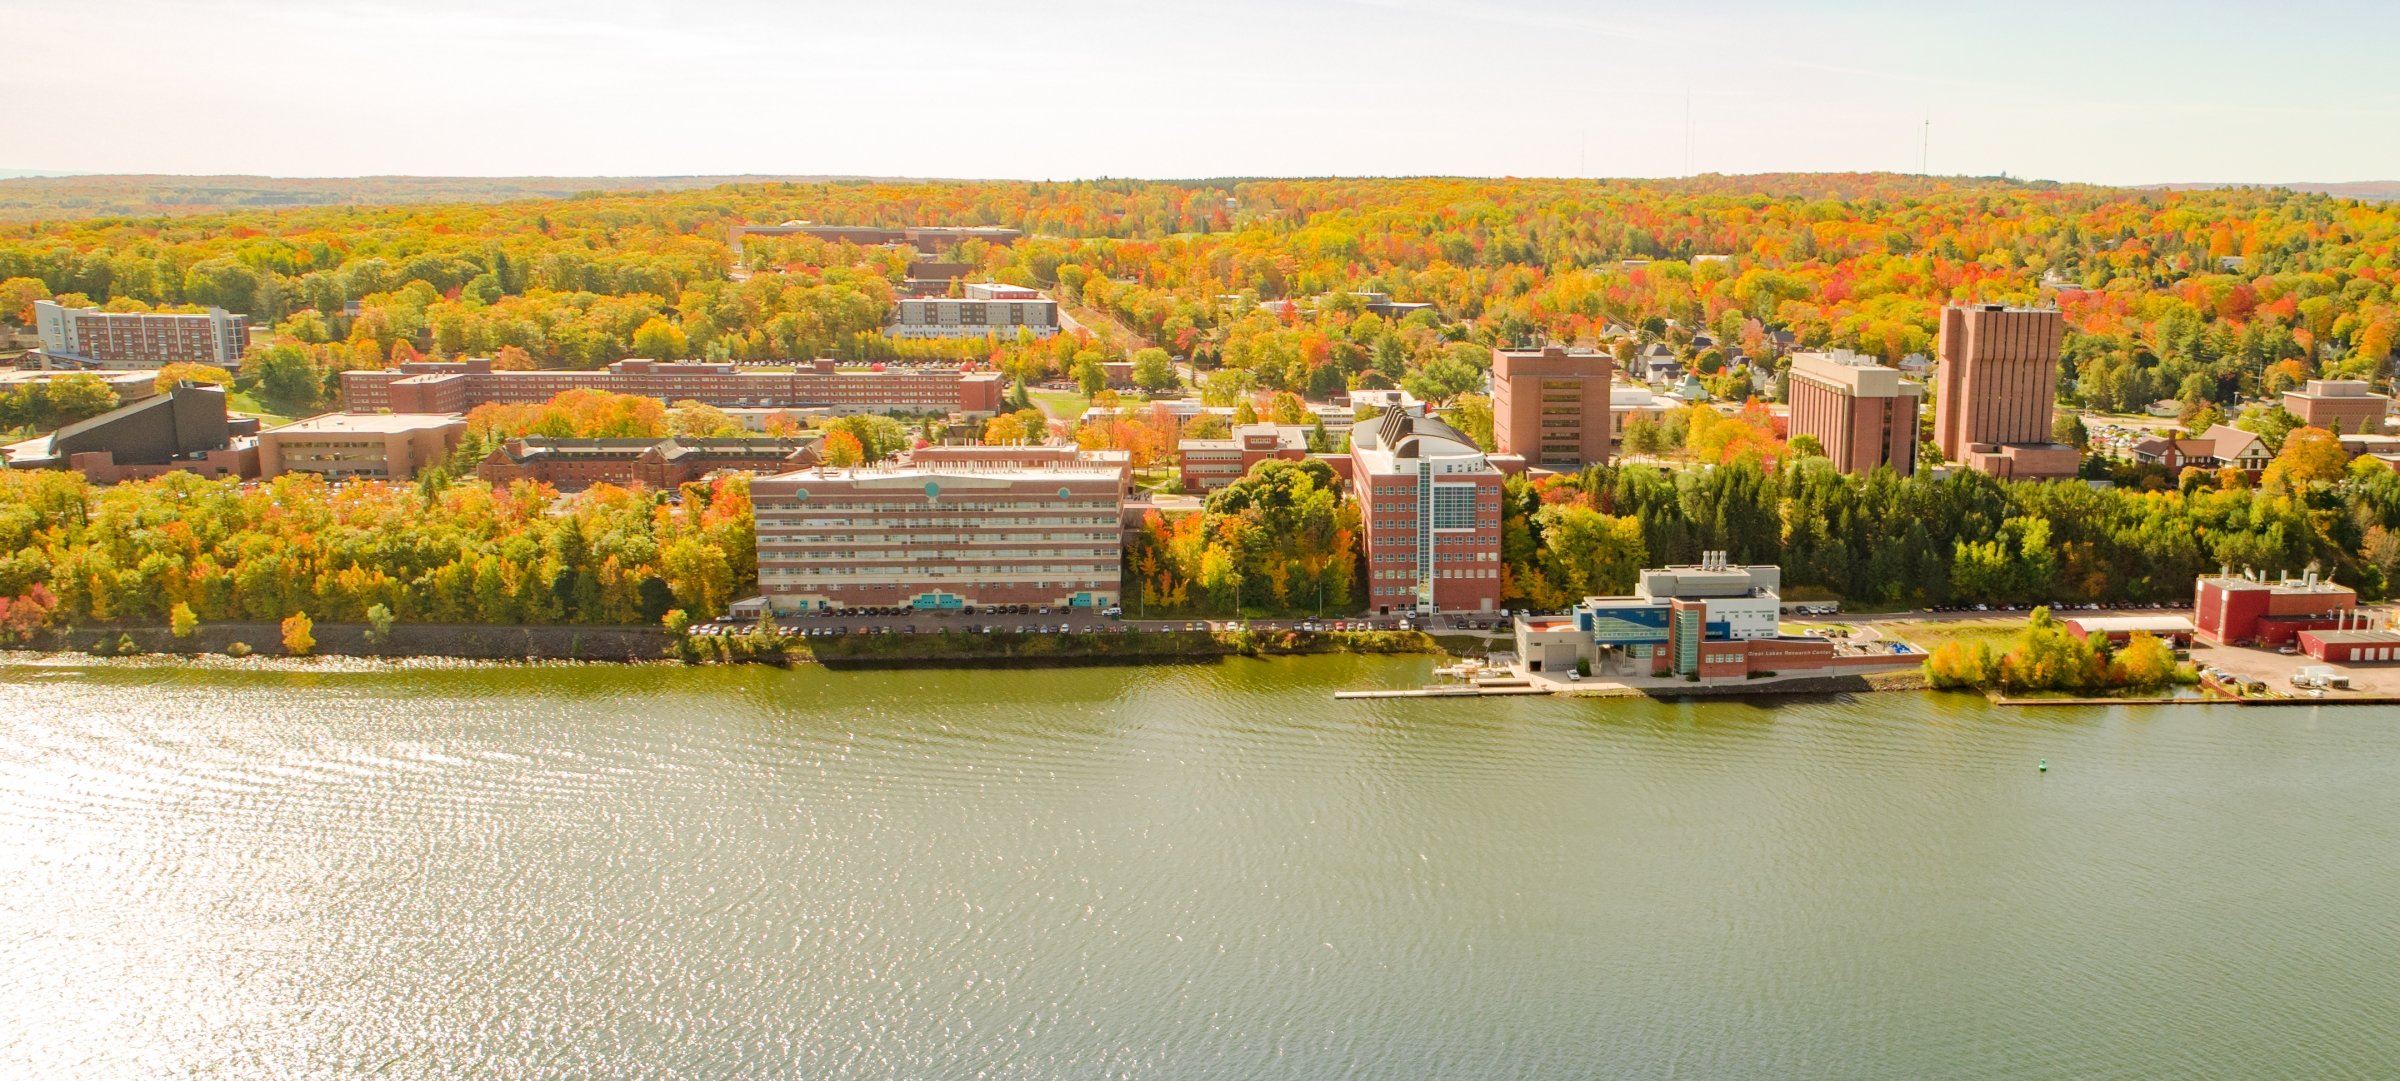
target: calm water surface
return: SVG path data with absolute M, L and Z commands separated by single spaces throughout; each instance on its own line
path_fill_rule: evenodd
M 0 668 L 0 1076 L 89 1078 L 2360 1078 L 2400 1076 L 2400 710 L 2003 711 L 1960 697 L 1887 695 L 1754 706 L 1524 700 L 1334 703 L 1332 689 L 1421 682 L 1424 659 L 1319 658 L 1136 669 L 869 673 L 597 667 L 272 670 L 58 662 Z

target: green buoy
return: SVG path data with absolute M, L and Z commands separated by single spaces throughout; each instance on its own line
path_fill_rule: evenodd
M 2043 773 L 2047 773 L 2047 762 L 2045 758 L 2037 761 L 2037 771 Z

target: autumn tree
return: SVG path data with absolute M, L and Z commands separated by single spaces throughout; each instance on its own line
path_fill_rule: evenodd
M 313 651 L 316 641 L 313 636 L 313 622 L 305 612 L 296 612 L 281 621 L 281 640 L 287 654 L 294 656 L 306 656 Z
M 827 433 L 818 445 L 819 459 L 826 465 L 836 467 L 849 467 L 859 465 L 864 459 L 864 450 L 857 436 L 848 431 L 835 430 Z

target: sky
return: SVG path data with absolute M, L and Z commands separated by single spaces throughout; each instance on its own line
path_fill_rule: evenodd
M 281 176 L 837 174 L 1031 179 L 1326 175 L 1651 176 L 1800 171 L 1920 171 L 2125 184 L 2180 181 L 2321 182 L 2400 179 L 2400 88 L 2379 56 L 2400 33 L 2396 0 L 2295 0 L 2277 6 L 2204 0 L 2020 0 L 1983 6 L 1895 0 L 1739 0 L 1711 3 L 1538 0 L 1266 0 L 965 3 L 954 0 L 0 0 L 0 35 L 17 43 L 0 75 L 8 123 L 0 169 Z

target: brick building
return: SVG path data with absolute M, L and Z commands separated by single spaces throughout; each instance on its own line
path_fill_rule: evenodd
M 1837 468 L 1846 473 L 1862 474 L 1887 466 L 1903 476 L 1914 472 L 1923 389 L 1918 384 L 1902 379 L 1897 370 L 1845 350 L 1828 353 L 1802 353 L 1794 355 L 1788 374 L 1788 434 L 1814 436 Z
M 2358 609 L 2355 590 L 2321 579 L 2312 572 L 2297 580 L 2288 576 L 2271 581 L 2258 574 L 2205 576 L 2197 580 L 2194 623 L 2199 637 L 2220 645 L 2252 645 L 2272 647 L 2292 642 L 2301 631 L 2339 628 Z
M 1030 604 L 1094 610 L 1115 605 L 1122 579 L 1124 474 L 1121 468 L 1080 463 L 1045 467 L 1000 463 L 816 468 L 753 481 L 760 586 L 770 609 L 780 612 L 867 606 L 907 606 L 932 610 L 996 604 Z
M 2303 388 L 2284 391 L 2282 405 L 2305 425 L 2323 428 L 2337 433 L 2378 434 L 2383 433 L 2391 402 L 2391 397 L 2371 392 L 2366 382 L 2358 380 L 2309 380 Z
M 597 483 L 667 489 L 722 471 L 779 473 L 814 465 L 821 432 L 804 436 L 769 438 L 716 438 L 670 437 L 662 439 L 618 438 L 579 439 L 530 436 L 505 440 L 476 465 L 476 475 L 483 480 L 501 486 L 520 480 L 541 481 L 561 491 L 580 491 Z
M 455 414 L 393 413 L 371 414 L 331 413 L 267 429 L 259 434 L 259 476 L 267 480 L 285 472 L 311 472 L 333 479 L 409 480 L 425 467 L 440 463 L 464 436 L 465 420 Z
M 1408 410 L 1394 410 L 1352 428 L 1351 485 L 1358 496 L 1365 533 L 1369 608 L 1376 614 L 1493 611 L 1499 604 L 1502 474 L 1467 436 L 1441 421 Z
M 801 363 L 792 372 L 761 370 L 731 364 L 627 359 L 598 370 L 493 371 L 486 358 L 460 361 L 415 361 L 384 370 L 342 372 L 345 407 L 354 412 L 464 412 L 484 403 L 539 404 L 571 389 L 590 389 L 655 398 L 668 403 L 687 399 L 726 408 L 822 408 L 839 413 L 899 413 L 989 415 L 1000 410 L 1005 389 L 998 374 L 943 368 L 844 369 L 828 358 Z
M 2013 309 L 1998 305 L 1944 308 L 1938 335 L 1934 441 L 1952 462 L 1997 476 L 2024 479 L 2073 477 L 2081 463 L 2076 449 L 2053 442 L 2053 414 L 2064 326 L 2062 313 L 2055 309 Z
M 1493 436 L 1497 453 L 1519 455 L 1533 465 L 1576 466 L 1606 462 L 1612 457 L 1616 435 L 1611 389 L 1617 363 L 1611 356 L 1593 350 L 1550 345 L 1538 350 L 1494 350 L 1492 373 Z
M 1272 459 L 1303 460 L 1308 454 L 1306 426 L 1260 423 L 1233 427 L 1228 439 L 1184 439 L 1178 441 L 1181 486 L 1186 493 L 1214 492 L 1245 476 L 1259 462 Z
M 68 308 L 47 300 L 34 303 L 35 327 L 43 353 L 71 360 L 85 360 L 102 367 L 153 368 L 176 362 L 204 363 L 230 369 L 238 366 L 250 340 L 248 317 L 212 307 L 205 313 L 108 313 L 96 308 Z

